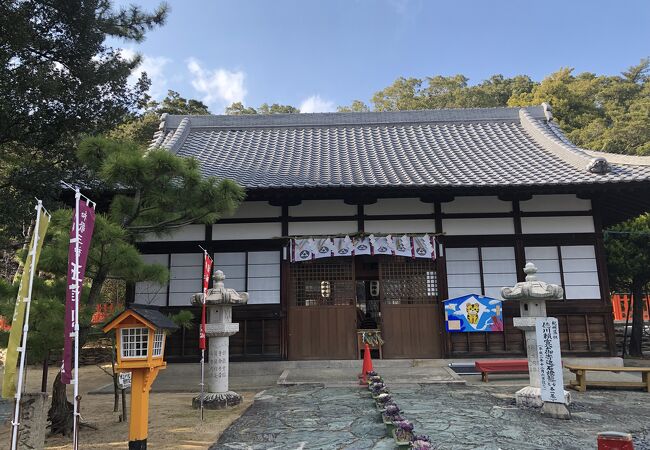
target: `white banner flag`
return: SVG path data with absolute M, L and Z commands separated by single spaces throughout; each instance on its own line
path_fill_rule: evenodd
M 371 255 L 371 247 L 370 240 L 367 236 L 363 238 L 354 238 L 354 255 Z
M 413 255 L 411 240 L 410 236 L 404 235 L 403 236 L 394 238 L 394 242 L 395 254 L 397 256 L 403 256 L 412 257 Z
M 352 240 L 349 236 L 342 237 L 333 238 L 334 250 L 334 256 L 349 256 L 353 254 L 354 246 Z
M 373 248 L 373 255 L 392 255 L 394 251 L 394 243 L 391 235 L 380 237 L 375 237 L 374 235 L 370 235 L 370 241 Z
M 293 254 L 293 260 L 297 262 L 309 260 L 313 259 L 314 252 L 315 246 L 313 239 L 294 239 Z
M 331 238 L 320 238 L 314 240 L 315 244 L 315 249 L 314 256 L 316 259 L 321 258 L 332 257 L 334 250 L 334 245 Z
M 435 252 L 431 237 L 427 234 L 428 235 L 413 237 L 413 243 L 414 257 L 419 258 L 435 259 Z

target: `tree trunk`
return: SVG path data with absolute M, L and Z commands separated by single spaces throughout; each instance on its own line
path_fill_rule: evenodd
M 118 375 L 115 369 L 115 346 L 116 348 L 115 342 L 114 335 L 111 335 L 111 361 L 113 382 L 114 394 L 114 408 L 113 412 L 119 412 L 119 401 L 118 380 Z
M 93 307 L 98 304 L 101 298 L 101 292 L 103 285 L 107 279 L 107 275 L 102 272 L 98 272 L 93 279 L 89 294 L 88 300 L 88 304 Z
M 46 352 L 43 362 L 42 369 L 42 379 L 41 392 L 47 392 L 47 384 L 49 365 L 50 350 L 49 348 Z
M 632 328 L 628 350 L 629 355 L 639 357 L 643 356 L 642 349 L 642 341 L 644 324 L 643 315 L 643 307 L 644 303 L 643 292 L 643 284 L 635 279 L 632 284 L 632 299 L 633 303 L 632 314 L 633 321 Z
M 73 404 L 67 400 L 66 385 L 61 382 L 61 372 L 59 371 L 53 383 L 52 400 L 51 407 L 48 412 L 48 416 L 49 426 L 52 434 L 61 434 L 65 436 L 71 436 L 73 429 Z

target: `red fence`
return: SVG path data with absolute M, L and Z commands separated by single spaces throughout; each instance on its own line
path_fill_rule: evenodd
M 614 317 L 614 321 L 626 321 L 629 313 L 631 322 L 632 316 L 632 311 L 630 310 L 631 302 L 631 295 L 627 294 L 612 294 L 611 299 Z M 644 321 L 650 321 L 650 317 L 649 313 L 650 307 L 650 295 L 646 295 L 643 299 L 644 303 Z

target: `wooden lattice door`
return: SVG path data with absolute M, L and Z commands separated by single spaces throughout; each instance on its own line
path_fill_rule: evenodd
M 384 339 L 383 354 L 384 358 L 442 358 L 442 335 L 440 325 L 440 309 L 435 261 L 397 257 L 381 258 L 379 265 L 382 328 L 382 335 Z
M 290 267 L 288 322 L 288 330 L 289 360 L 315 359 L 354 359 L 356 355 L 356 319 L 355 296 L 354 267 L 352 257 L 334 258 L 293 263 Z

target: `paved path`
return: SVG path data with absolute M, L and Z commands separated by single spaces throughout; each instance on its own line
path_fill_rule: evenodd
M 415 432 L 428 435 L 443 449 L 519 450 L 534 449 L 588 449 L 596 447 L 596 434 L 601 431 L 614 430 L 631 432 L 635 438 L 635 450 L 650 450 L 650 394 L 637 391 L 589 391 L 585 393 L 573 393 L 574 403 L 570 408 L 574 418 L 570 422 L 541 417 L 538 410 L 517 409 L 514 404 L 513 387 L 482 385 L 396 385 L 392 389 L 394 399 L 404 411 L 404 416 L 415 423 Z M 394 449 L 392 440 L 384 437 L 385 429 L 370 397 L 359 388 L 302 386 L 277 387 L 264 391 L 249 410 L 228 429 L 211 449 Z

